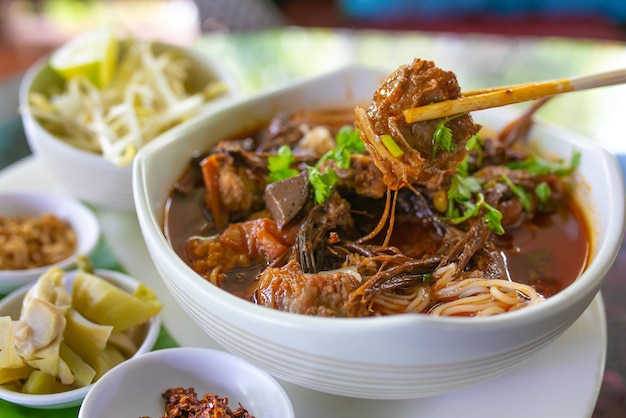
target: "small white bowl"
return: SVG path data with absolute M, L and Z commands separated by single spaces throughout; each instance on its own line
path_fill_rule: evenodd
M 95 384 L 61 393 L 49 394 L 28 394 L 12 391 L 0 386 L 0 399 L 13 403 L 33 408 L 48 409 L 65 408 L 80 405 L 88 392 Z M 0 301 L 0 316 L 10 316 L 16 321 L 19 317 L 23 299 L 26 294 L 33 284 L 29 284 L 18 289 Z M 150 351 L 154 347 L 160 331 L 161 321 L 161 314 L 157 314 L 144 325 L 145 329 L 143 341 L 131 359 Z M 122 273 L 109 270 L 95 270 L 96 274 L 128 292 L 133 292 L 139 284 L 138 280 Z M 77 270 L 73 270 L 64 274 L 65 288 L 70 292 Z M 103 380 L 107 373 L 97 381 Z
M 120 167 L 105 159 L 102 155 L 77 148 L 58 138 L 45 129 L 33 115 L 29 103 L 28 97 L 31 92 L 38 92 L 47 95 L 60 89 L 64 82 L 48 65 L 48 57 L 44 57 L 27 71 L 20 85 L 19 100 L 22 120 L 27 141 L 33 153 L 42 157 L 50 172 L 69 193 L 82 200 L 98 206 L 110 209 L 130 211 L 134 209 L 131 180 L 132 176 L 132 164 Z M 192 92 L 199 91 L 210 81 L 221 80 L 229 87 L 225 94 L 207 102 L 196 116 L 169 129 L 174 130 L 230 99 L 236 95 L 235 83 L 229 73 L 217 66 L 213 60 L 200 51 L 154 41 L 153 46 L 155 52 L 171 51 L 175 56 L 183 56 L 191 62 L 188 90 Z
M 56 195 L 40 193 L 14 192 L 0 193 L 0 216 L 37 216 L 50 213 L 68 222 L 75 231 L 77 239 L 77 246 L 75 252 L 69 257 L 54 264 L 64 269 L 72 266 L 75 262 L 78 255 L 89 255 L 97 245 L 100 234 L 99 222 L 93 212 L 84 205 L 72 198 Z M 7 293 L 40 277 L 50 266 L 21 270 L 0 270 L 0 293 Z
M 164 409 L 165 401 L 160 395 L 170 388 L 181 387 L 186 389 L 190 387 L 194 387 L 199 399 L 206 393 L 212 393 L 222 398 L 227 397 L 231 408 L 235 410 L 240 404 L 254 416 L 260 418 L 294 418 L 293 408 L 286 393 L 279 383 L 268 374 L 232 354 L 217 350 L 200 348 L 182 347 L 154 351 L 125 362 L 117 366 L 99 380 L 88 393 L 79 411 L 79 418 L 130 417 L 148 416 L 153 418 L 162 417 Z

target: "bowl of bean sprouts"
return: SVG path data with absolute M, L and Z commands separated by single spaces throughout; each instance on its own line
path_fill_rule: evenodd
M 19 93 L 20 111 L 28 144 L 35 155 L 43 160 L 50 172 L 68 192 L 77 198 L 100 207 L 118 210 L 130 210 L 134 208 L 131 183 L 132 161 L 141 147 L 166 131 L 174 130 L 227 101 L 235 95 L 235 88 L 226 71 L 218 66 L 212 58 L 192 48 L 153 41 L 129 39 L 119 39 L 118 60 L 113 78 L 107 86 L 97 87 L 85 77 L 63 78 L 50 66 L 50 57 L 45 57 L 29 69 L 22 80 Z

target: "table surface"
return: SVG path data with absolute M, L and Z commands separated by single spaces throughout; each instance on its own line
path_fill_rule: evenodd
M 253 94 L 259 90 L 278 86 L 297 78 L 316 74 L 350 64 L 360 64 L 389 71 L 418 57 L 433 60 L 438 66 L 455 72 L 463 89 L 468 90 L 484 87 L 553 79 L 626 68 L 626 44 L 610 41 L 572 40 L 557 38 L 510 38 L 497 36 L 367 31 L 342 31 L 293 27 L 252 34 L 208 34 L 197 40 L 193 46 L 209 54 L 231 72 L 243 95 Z M 626 86 L 616 86 L 600 89 L 570 93 L 551 101 L 537 113 L 542 118 L 566 127 L 604 145 L 617 154 L 620 159 L 626 154 L 625 133 L 620 129 L 625 108 Z M 603 285 L 602 291 L 607 315 L 608 341 L 606 368 L 594 418 L 626 418 L 626 280 L 626 250 L 623 246 Z M 28 154 L 17 113 L 14 118 L 4 122 L 0 118 L 0 168 Z M 2 96 L 1 100 L 17 100 Z

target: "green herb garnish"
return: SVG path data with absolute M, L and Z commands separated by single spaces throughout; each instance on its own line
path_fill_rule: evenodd
M 313 167 L 307 165 L 309 183 L 313 189 L 314 199 L 316 204 L 322 204 L 330 195 L 332 189 L 339 180 L 337 173 L 331 168 L 326 168 L 324 173 L 320 172 L 322 163 L 330 159 L 335 160 L 339 169 L 348 169 L 350 166 L 350 158 L 352 153 L 364 153 L 365 147 L 360 137 L 359 130 L 349 126 L 344 126 L 338 132 L 335 139 L 337 146 L 328 152 L 318 160 L 315 166 Z M 290 146 L 284 145 L 280 147 L 275 155 L 268 158 L 268 169 L 270 181 L 274 182 L 286 179 L 298 175 L 298 170 L 291 167 L 296 160 Z
M 538 199 L 539 205 L 539 209 L 543 211 L 547 210 L 548 204 L 550 200 L 552 192 L 550 186 L 545 182 L 540 182 L 535 188 L 534 192 Z
M 313 189 L 314 195 L 314 200 L 316 204 L 322 204 L 330 195 L 333 187 L 338 182 L 339 178 L 335 171 L 331 169 L 326 170 L 323 174 L 315 167 L 306 166 L 309 174 L 309 182 Z
M 434 162 L 436 155 L 436 153 L 440 150 L 451 152 L 457 147 L 453 140 L 452 136 L 452 132 L 451 128 L 445 126 L 445 124 L 452 120 L 461 116 L 461 114 L 445 118 L 439 121 L 433 134 L 433 148 L 431 158 Z
M 315 201 L 316 204 L 322 204 L 328 197 L 333 187 L 339 180 L 337 173 L 331 168 L 327 168 L 323 174 L 320 171 L 322 163 L 330 159 L 335 160 L 336 164 L 339 169 L 350 169 L 351 155 L 355 153 L 363 153 L 366 149 L 361 139 L 359 130 L 350 126 L 346 125 L 339 130 L 335 138 L 336 143 L 336 147 L 325 154 L 318 160 L 314 167 L 307 166 L 309 174 L 309 182 L 313 188 Z
M 396 158 L 401 156 L 405 153 L 404 152 L 390 135 L 381 135 L 380 138 L 382 142 L 386 149 L 390 152 L 392 156 Z
M 322 163 L 330 159 L 335 160 L 339 169 L 348 169 L 350 166 L 350 155 L 356 153 L 362 153 L 365 151 L 365 147 L 360 137 L 360 133 L 358 129 L 346 125 L 339 130 L 336 136 L 336 147 L 328 151 L 320 158 L 316 164 L 318 170 Z
M 581 154 L 579 151 L 575 151 L 572 156 L 569 165 L 565 165 L 562 160 L 556 161 L 552 161 L 544 159 L 538 156 L 534 155 L 522 161 L 518 161 L 507 164 L 508 167 L 514 169 L 520 169 L 525 171 L 532 175 L 536 175 L 555 174 L 562 177 L 571 173 L 580 163 Z
M 278 150 L 276 155 L 268 157 L 268 168 L 270 181 L 274 182 L 286 179 L 294 176 L 298 174 L 298 170 L 290 167 L 295 162 L 295 158 L 290 147 L 286 145 L 282 145 Z
M 497 209 L 487 204 L 481 191 L 482 187 L 481 181 L 473 177 L 465 177 L 458 175 L 452 178 L 451 185 L 447 193 L 448 201 L 447 219 L 454 224 L 459 224 L 475 216 L 479 215 L 481 209 L 486 209 L 486 213 L 482 217 L 488 228 L 499 234 L 503 234 L 504 230 L 501 223 L 502 215 Z M 476 194 L 476 202 L 473 201 Z
M 337 148 L 344 148 L 351 153 L 365 153 L 365 146 L 360 136 L 360 131 L 357 129 L 348 125 L 341 127 L 336 136 L 336 140 Z
M 476 151 L 476 166 L 481 168 L 483 159 L 483 149 L 480 140 L 479 134 L 474 134 L 466 143 L 466 149 L 470 151 L 472 150 Z M 469 154 L 458 164 L 457 169 L 459 175 L 464 176 L 468 176 L 470 171 L 469 162 Z
M 482 193 L 477 193 L 477 202 L 467 201 L 459 202 L 464 208 L 464 214 L 448 220 L 454 224 L 459 224 L 467 220 L 480 214 L 481 209 L 486 209 L 486 213 L 483 215 L 482 219 L 489 229 L 493 230 L 497 234 L 501 235 L 505 232 L 501 224 L 502 214 L 496 209 L 486 202 Z
M 532 209 L 532 200 L 531 196 L 524 188 L 513 183 L 513 182 L 507 175 L 502 175 L 502 178 L 509 187 L 514 195 L 518 198 L 522 206 L 523 210 L 529 213 Z
M 450 187 L 447 194 L 448 200 L 448 209 L 447 218 L 454 218 L 459 216 L 458 208 L 453 204 L 456 202 L 462 204 L 466 202 L 471 201 L 473 194 L 478 193 L 481 189 L 481 184 L 479 180 L 473 177 L 465 177 L 458 175 L 452 178 Z

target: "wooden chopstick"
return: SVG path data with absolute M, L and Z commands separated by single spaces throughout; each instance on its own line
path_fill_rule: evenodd
M 613 71 L 569 78 L 557 79 L 548 81 L 527 83 L 515 85 L 489 88 L 471 91 L 464 93 L 463 97 L 430 104 L 404 110 L 404 118 L 407 123 L 411 123 L 439 118 L 521 102 L 538 99 L 542 97 L 569 92 L 626 83 L 626 68 Z

